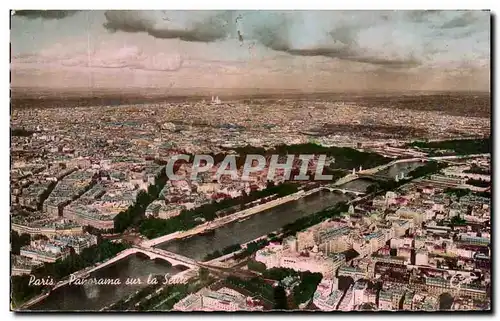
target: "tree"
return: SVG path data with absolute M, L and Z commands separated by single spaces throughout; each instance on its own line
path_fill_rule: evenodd
M 15 128 L 11 129 L 11 134 L 12 136 L 27 137 L 31 136 L 34 132 L 34 131 L 27 130 L 23 128 Z
M 42 292 L 42 286 L 29 285 L 30 275 L 24 275 L 18 276 L 11 276 L 11 296 L 13 305 L 18 306 L 26 301 Z
M 280 281 L 284 279 L 289 276 L 294 277 L 298 276 L 300 274 L 298 272 L 292 269 L 288 268 L 273 268 L 266 270 L 263 272 L 263 276 L 268 279 L 277 280 L 275 281 Z
M 454 270 L 458 269 L 457 268 L 458 260 L 457 258 L 448 258 L 450 259 L 446 259 L 446 263 L 449 269 Z
M 439 297 L 439 310 L 447 310 L 451 309 L 454 300 L 453 296 L 446 292 L 446 293 L 441 294 Z
M 376 310 L 376 307 L 374 303 L 370 302 L 369 303 L 365 303 L 361 304 L 360 309 L 360 310 L 367 311 L 371 311 Z
M 11 231 L 11 253 L 17 255 L 21 254 L 20 253 L 20 249 L 22 246 L 29 245 L 31 240 L 29 234 L 23 233 L 23 234 L 19 236 L 19 234 L 15 231 Z
M 253 270 L 259 272 L 264 272 L 266 269 L 266 265 L 260 262 L 253 260 L 249 260 L 247 264 L 248 269 Z
M 342 291 L 346 291 L 354 282 L 353 278 L 349 276 L 339 276 L 338 279 L 338 289 Z
M 209 261 L 219 257 L 223 255 L 219 250 L 217 250 L 213 252 L 206 255 L 205 256 L 203 260 L 204 261 Z
M 484 169 L 475 164 L 472 164 L 470 169 L 468 170 L 464 170 L 464 173 L 468 173 L 484 175 L 490 175 L 491 173 L 490 169 Z
M 458 215 L 453 217 L 452 217 L 450 221 L 450 225 L 453 226 L 462 226 L 466 224 L 466 221 Z
M 490 153 L 492 148 L 490 137 L 480 139 L 471 139 L 455 140 L 451 140 L 432 142 L 421 142 L 417 141 L 409 144 L 407 146 L 423 148 L 434 149 L 435 151 L 440 149 L 443 150 L 453 150 L 455 154 L 462 155 L 475 154 Z
M 33 240 L 43 240 L 47 241 L 50 239 L 45 235 L 41 234 L 37 234 L 33 236 Z
M 471 178 L 466 181 L 466 184 L 472 185 L 474 186 L 483 188 L 491 186 L 489 181 L 485 181 L 480 179 L 473 179 Z
M 241 245 L 239 244 L 234 244 L 226 247 L 222 250 L 222 254 L 224 255 L 235 252 L 241 249 Z
M 201 267 L 199 270 L 198 274 L 199 278 L 201 281 L 205 281 L 208 280 L 209 274 L 209 270 L 205 268 Z
M 283 286 L 279 285 L 274 290 L 274 303 L 275 301 L 274 309 L 277 310 L 286 310 L 288 309 L 287 298 L 286 292 Z
M 51 276 L 56 282 L 79 270 L 112 257 L 127 248 L 127 245 L 120 243 L 114 243 L 104 239 L 102 242 L 96 245 L 83 249 L 81 253 L 77 255 L 73 250 L 67 258 L 52 263 L 46 263 L 36 268 L 32 271 L 32 275 L 38 278 L 44 278 Z M 50 289 L 46 287 L 36 287 L 29 285 L 29 275 L 15 276 L 11 277 L 12 283 L 12 296 L 16 304 L 20 304 L 36 295 L 40 294 L 44 290 Z
M 241 208 L 244 204 L 276 194 L 280 196 L 288 195 L 298 191 L 298 185 L 286 182 L 278 185 L 271 184 L 268 188 L 260 191 L 254 190 L 248 195 L 235 198 L 225 199 L 219 202 L 214 202 L 189 210 L 184 210 L 177 216 L 167 219 L 150 218 L 142 219 L 139 227 L 140 233 L 149 238 L 152 238 L 171 233 L 184 230 L 188 230 L 202 223 L 198 218 L 202 218 L 206 221 L 211 221 L 218 217 L 221 212 L 225 214 L 233 213 Z M 115 226 L 119 232 L 124 226 L 128 226 L 129 220 L 126 214 L 120 213 L 115 218 Z
M 306 302 L 311 299 L 315 292 L 318 284 L 319 284 L 323 277 L 321 273 L 312 273 L 307 271 L 305 272 L 301 272 L 301 281 L 298 286 L 293 289 L 293 298 L 296 305 L 300 305 L 302 303 Z

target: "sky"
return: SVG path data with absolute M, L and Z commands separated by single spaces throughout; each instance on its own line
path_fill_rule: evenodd
M 305 91 L 383 90 L 415 90 L 422 91 L 445 90 L 490 91 L 490 12 L 486 11 L 160 11 L 16 11 L 11 18 L 11 86 L 16 87 L 87 90 L 92 89 L 141 89 L 148 88 L 163 90 L 208 88 L 243 89 L 285 89 Z

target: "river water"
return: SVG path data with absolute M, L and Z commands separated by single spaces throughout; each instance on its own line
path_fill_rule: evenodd
M 63 286 L 57 289 L 46 298 L 40 302 L 30 307 L 30 310 L 40 310 L 71 311 L 82 310 L 93 311 L 98 310 L 119 300 L 124 298 L 147 285 L 147 279 L 148 275 L 166 275 L 164 274 L 174 275 L 182 271 L 180 269 L 168 266 L 160 260 L 151 260 L 140 255 L 131 255 L 121 260 L 94 272 L 90 277 L 101 278 L 109 278 L 113 279 L 118 278 L 121 280 L 121 285 L 69 285 Z M 141 285 L 124 285 L 128 277 L 139 278 L 143 281 Z
M 340 186 L 340 188 L 353 191 L 361 192 L 365 192 L 368 186 L 372 185 L 373 181 L 366 179 L 357 179 L 352 181 L 351 181 Z
M 197 260 L 201 260 L 208 254 L 234 244 L 240 244 L 245 243 L 279 229 L 283 226 L 296 220 L 299 218 L 313 214 L 338 203 L 342 201 L 348 200 L 348 197 L 340 193 L 334 193 L 327 191 L 321 191 L 312 195 L 280 205 L 253 215 L 242 220 L 229 223 L 216 229 L 205 235 L 195 235 L 191 237 L 167 242 L 158 245 L 159 248 L 186 256 Z
M 207 254 L 217 250 L 221 250 L 229 245 L 245 243 L 274 231 L 299 218 L 310 215 L 350 198 L 346 195 L 326 191 L 322 191 L 301 199 L 280 205 L 249 217 L 240 221 L 233 222 L 218 228 L 211 233 L 159 244 L 157 247 L 198 260 L 203 259 Z M 128 285 L 112 286 L 80 286 L 72 285 L 59 288 L 47 298 L 30 308 L 32 310 L 98 310 L 131 294 L 141 287 Z M 173 275 L 180 272 L 180 270 L 136 255 L 132 255 L 114 264 L 92 273 L 92 277 L 103 278 L 121 278 L 123 284 L 127 277 L 141 277 L 144 282 L 149 274 L 168 274 Z M 395 176 L 401 171 L 407 172 L 423 163 L 412 163 L 408 164 L 397 164 L 380 173 Z M 372 182 L 368 180 L 360 179 L 345 184 L 341 187 L 347 189 L 363 192 Z
M 230 223 L 219 228 L 212 234 L 192 237 L 162 244 L 158 247 L 196 259 L 201 259 L 207 254 L 236 243 L 244 243 L 278 229 L 284 225 L 304 216 L 310 215 L 344 200 L 348 199 L 344 194 L 322 191 L 298 200 L 289 202 L 254 215 L 243 221 Z M 42 301 L 32 306 L 29 310 L 54 310 L 63 311 L 86 310 L 98 310 L 129 295 L 138 290 L 140 286 L 123 285 L 127 277 L 142 277 L 144 284 L 148 274 L 167 274 L 173 275 L 181 271 L 162 264 L 160 260 L 153 261 L 137 255 L 131 255 L 116 263 L 95 272 L 90 276 L 98 278 L 118 278 L 122 279 L 122 285 L 103 285 L 84 286 L 70 285 L 59 288 Z
M 421 166 L 425 164 L 426 163 L 418 162 L 412 162 L 408 163 L 398 163 L 384 170 L 377 173 L 379 175 L 385 175 L 393 179 L 399 174 L 403 171 L 406 175 L 407 174 L 414 169 Z
M 191 237 L 178 240 L 169 241 L 158 245 L 159 248 L 201 261 L 208 254 L 234 244 L 242 244 L 274 231 L 285 225 L 294 221 L 299 218 L 313 214 L 338 203 L 350 199 L 342 194 L 322 191 L 301 199 L 280 205 L 249 217 L 241 221 L 232 222 L 218 228 L 208 234 L 202 235 L 196 235 Z M 398 163 L 379 173 L 391 177 L 395 177 L 398 173 L 403 172 L 407 173 L 417 167 L 424 163 L 415 162 L 417 163 Z M 340 186 L 341 188 L 360 192 L 364 192 L 373 182 L 369 180 L 362 179 L 358 179 Z

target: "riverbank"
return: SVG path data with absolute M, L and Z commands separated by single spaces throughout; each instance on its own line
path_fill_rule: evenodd
M 87 277 L 93 272 L 109 265 L 126 257 L 132 253 L 130 248 L 119 253 L 114 257 L 95 265 L 76 272 L 71 274 L 74 279 L 82 279 Z M 50 291 L 42 294 L 22 304 L 17 310 L 25 310 L 34 305 L 38 303 L 50 295 L 54 291 L 63 286 L 68 285 L 71 279 L 70 275 L 67 279 L 59 281 Z
M 169 281 L 172 283 L 184 282 L 190 275 L 197 275 L 196 269 L 186 269 L 180 266 L 179 268 L 167 263 L 163 260 L 154 260 L 144 255 L 131 254 L 111 264 L 104 266 L 90 274 L 89 279 L 120 280 L 120 283 L 101 285 L 93 283 L 84 284 L 80 282 L 73 282 L 50 292 L 49 296 L 36 298 L 37 303 L 32 302 L 28 308 L 25 308 L 21 311 L 98 311 L 104 307 L 130 295 L 148 285 L 147 281 L 150 276 L 154 276 L 159 277 L 160 284 L 164 280 L 164 276 L 169 276 Z M 140 279 L 142 283 L 126 284 L 129 278 L 136 280 Z
M 323 205 L 340 201 L 345 196 L 329 193 L 322 195 L 320 191 L 326 188 L 322 186 L 308 191 L 299 191 L 293 194 L 273 200 L 216 220 L 208 222 L 188 231 L 172 233 L 152 240 L 143 241 L 142 247 L 152 247 L 158 244 L 166 242 L 166 246 L 170 246 L 168 240 L 184 239 L 181 245 L 176 244 L 172 249 L 164 248 L 174 253 L 183 253 L 190 257 L 196 253 L 210 253 L 215 249 L 228 247 L 234 243 L 233 236 L 238 236 L 236 242 L 244 244 L 249 243 L 262 237 L 262 235 L 285 225 L 291 220 L 298 219 L 306 214 L 324 210 Z M 123 251 L 113 258 L 90 267 L 80 274 L 84 275 L 116 262 L 128 255 Z M 199 237 L 196 235 L 211 230 L 218 234 L 208 237 Z M 312 200 L 306 197 L 317 193 L 321 194 L 319 202 L 314 196 Z M 220 233 L 218 227 L 228 225 L 232 226 Z M 254 217 L 253 215 L 267 210 L 264 216 Z M 298 206 L 284 204 L 299 200 Z M 66 283 L 62 282 L 57 287 L 63 286 L 68 283 L 66 279 Z M 187 236 L 197 236 L 188 240 Z M 217 245 L 214 241 L 214 236 L 217 240 Z M 230 258 L 229 254 L 223 258 Z M 307 201 L 300 200 L 305 197 Z M 243 235 L 237 234 L 242 231 Z M 235 221 L 242 221 L 241 224 Z M 356 198 L 360 200 L 365 198 Z
M 325 187 L 320 187 L 307 191 L 301 190 L 295 193 L 261 204 L 255 206 L 251 208 L 243 210 L 225 217 L 219 218 L 209 222 L 200 225 L 190 230 L 181 232 L 176 232 L 159 237 L 151 240 L 143 241 L 140 246 L 147 248 L 155 246 L 162 243 L 176 239 L 180 239 L 205 232 L 219 227 L 224 225 L 250 216 L 272 208 L 313 194 L 321 191 Z
M 141 243 L 141 247 L 152 247 L 172 240 L 181 239 L 212 230 L 236 220 L 240 220 L 250 216 L 285 203 L 305 197 L 325 189 L 325 186 L 321 186 L 314 189 L 307 191 L 302 190 L 284 197 L 237 212 L 226 217 L 218 218 L 214 220 L 197 226 L 187 231 L 180 231 L 164 235 L 150 240 L 146 240 Z M 415 158 L 413 159 L 399 159 L 383 165 L 363 170 L 362 173 L 374 173 L 383 170 L 401 163 L 421 162 L 423 160 L 419 158 Z M 351 173 L 333 182 L 332 186 L 337 186 L 342 185 L 354 180 L 359 179 L 359 177 Z
M 241 248 L 235 251 L 221 256 L 213 259 L 202 262 L 202 264 L 209 264 L 211 265 L 219 263 L 222 267 L 229 268 L 233 266 L 227 265 L 225 261 L 227 261 L 238 255 L 243 253 L 246 249 L 248 244 L 255 243 L 260 241 L 265 240 L 269 243 L 273 240 L 277 240 L 282 241 L 284 234 L 282 228 L 269 233 L 274 235 L 273 238 L 269 238 L 269 234 L 260 236 L 256 238 L 245 243 L 241 244 Z M 387 191 L 380 191 L 367 194 L 357 198 L 353 199 L 346 203 L 348 205 L 354 205 L 365 201 L 373 198 L 377 195 L 382 194 Z M 398 188 L 404 185 L 409 184 L 414 182 L 416 180 L 406 180 L 400 182 Z
M 35 297 L 24 303 L 19 307 L 16 308 L 14 307 L 11 308 L 15 311 L 21 311 L 25 310 L 30 307 L 40 302 L 46 298 L 50 295 L 51 291 L 50 291 L 48 292 L 47 292 Z
M 236 255 L 242 253 L 246 249 L 248 244 L 251 243 L 257 242 L 268 238 L 268 235 L 264 235 L 242 244 L 240 249 L 235 251 L 210 260 L 201 262 L 200 263 L 213 265 L 215 263 L 223 263 L 227 260 L 230 259 Z M 281 235 L 277 235 L 278 238 Z M 275 232 L 278 233 L 278 231 Z

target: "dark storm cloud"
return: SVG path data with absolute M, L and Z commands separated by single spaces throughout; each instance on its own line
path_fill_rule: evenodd
M 281 47 L 277 47 L 272 49 L 286 52 L 292 55 L 301 56 L 320 56 L 340 59 L 350 61 L 370 64 L 382 66 L 390 68 L 409 68 L 418 66 L 422 63 L 416 58 L 411 56 L 407 58 L 388 58 L 369 56 L 363 56 L 355 50 L 350 48 L 331 48 L 333 47 L 323 48 L 319 47 L 310 49 L 296 49 Z
M 152 15 L 142 11 L 108 11 L 104 13 L 107 21 L 103 26 L 110 31 L 137 32 L 144 32 L 154 37 L 163 39 L 178 38 L 185 41 L 210 42 L 225 38 L 228 33 L 228 26 L 231 14 L 227 12 L 220 12 L 197 19 L 194 21 L 182 22 L 177 22 L 167 16 L 161 17 Z
M 35 19 L 39 18 L 44 19 L 61 19 L 72 16 L 78 12 L 78 10 L 15 10 L 14 15 L 24 17 L 28 19 Z
M 111 31 L 136 32 L 143 32 L 160 39 L 177 38 L 186 41 L 211 42 L 228 38 L 237 39 L 242 45 L 246 42 L 259 43 L 268 48 L 295 56 L 320 56 L 375 65 L 390 68 L 412 68 L 420 65 L 433 54 L 425 49 L 428 42 L 433 44 L 430 48 L 442 48 L 445 39 L 451 40 L 473 37 L 484 29 L 481 13 L 468 11 L 429 11 L 365 11 L 361 12 L 339 11 L 214 11 L 167 12 L 153 11 L 107 11 L 105 28 Z M 438 35 L 441 39 L 434 39 Z
M 415 67 L 421 64 L 419 60 L 412 56 L 405 58 L 400 58 L 378 57 L 368 54 L 358 45 L 357 38 L 360 28 L 356 26 L 352 26 L 346 25 L 335 28 L 327 34 L 327 42 L 319 43 L 312 43 L 305 47 L 295 46 L 290 40 L 289 33 L 290 27 L 288 22 L 285 19 L 280 26 L 262 26 L 255 30 L 255 34 L 262 44 L 274 50 L 284 52 L 296 56 L 320 56 L 376 65 L 392 68 L 408 68 Z

